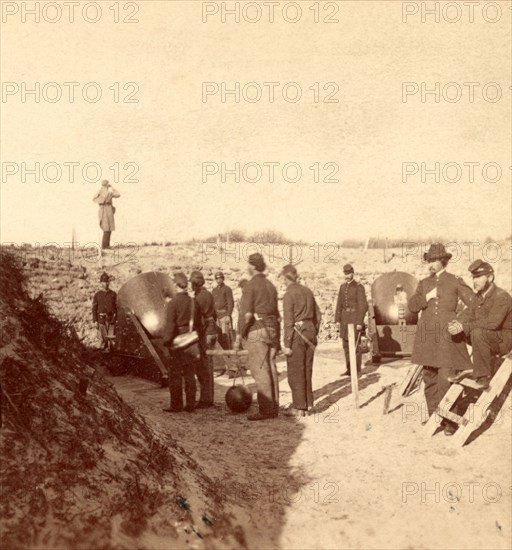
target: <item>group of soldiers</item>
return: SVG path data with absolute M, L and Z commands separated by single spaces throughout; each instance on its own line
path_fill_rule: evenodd
M 263 255 L 256 253 L 249 256 L 247 268 L 248 280 L 241 280 L 242 295 L 238 305 L 238 330 L 234 337 L 232 318 L 235 304 L 231 288 L 225 284 L 222 271 L 215 274 L 217 286 L 211 292 L 206 289 L 204 275 L 199 271 L 193 271 L 188 279 L 184 273 L 176 273 L 173 278 L 178 292 L 167 304 L 166 334 L 163 341 L 168 350 L 170 401 L 169 412 L 190 411 L 214 406 L 213 372 L 206 353 L 218 340 L 222 348 L 247 349 L 247 366 L 257 385 L 258 411 L 247 418 L 252 421 L 276 418 L 279 413 L 279 388 L 276 361 L 277 353 L 281 350 L 286 357 L 288 381 L 292 392 L 292 405 L 283 412 L 287 416 L 305 416 L 314 410 L 312 379 L 313 364 L 322 315 L 311 290 L 300 283 L 297 268 L 287 264 L 279 274 L 286 288 L 283 300 L 283 316 L 278 310 L 278 290 L 265 274 L 266 266 Z M 492 265 L 478 259 L 468 267 L 473 280 L 474 292 L 462 279 L 446 272 L 450 256 L 442 244 L 436 243 L 424 255 L 430 275 L 419 282 L 415 293 L 406 303 L 401 293 L 397 291 L 399 310 L 408 307 L 411 312 L 420 312 L 411 361 L 423 366 L 424 391 L 429 415 L 433 414 L 450 385 L 467 376 L 472 376 L 479 388 L 484 389 L 490 384 L 495 357 L 504 355 L 512 350 L 512 298 L 506 291 L 496 286 Z M 343 267 L 345 281 L 339 288 L 335 312 L 335 318 L 343 344 L 347 374 L 355 367 L 350 364 L 348 325 L 354 325 L 357 374 L 361 372 L 362 351 L 357 344 L 365 331 L 365 317 L 368 307 L 364 286 L 355 279 L 353 266 L 348 264 Z M 108 346 L 110 328 L 115 321 L 115 293 L 108 288 L 108 274 L 101 277 L 104 288 L 94 296 L 93 317 L 99 328 L 103 346 Z M 172 349 L 175 337 L 196 330 L 199 342 L 184 349 Z M 447 435 L 453 433 L 453 426 L 445 420 L 444 428 Z M 472 345 L 473 363 L 468 353 L 467 342 Z M 199 384 L 199 399 L 196 403 L 196 378 Z M 467 307 L 458 314 L 460 300 Z M 193 298 L 188 295 L 189 282 L 194 294 Z

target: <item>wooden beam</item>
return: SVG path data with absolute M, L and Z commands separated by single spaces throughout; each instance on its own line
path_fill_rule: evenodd
M 166 378 L 168 377 L 168 373 L 166 368 L 155 348 L 145 332 L 143 327 L 138 319 L 132 311 L 127 311 L 128 316 L 134 325 L 142 339 L 145 345 L 149 351 L 158 367 L 162 375 L 162 377 Z
M 247 356 L 249 351 L 245 350 L 227 350 L 220 348 L 222 349 L 210 349 L 206 351 L 207 356 L 208 355 L 215 356 Z
M 357 365 L 356 352 L 355 333 L 354 324 L 348 324 L 348 331 L 349 353 L 351 369 L 351 380 L 352 392 L 354 395 L 355 406 L 357 410 L 359 407 L 358 382 L 358 376 Z

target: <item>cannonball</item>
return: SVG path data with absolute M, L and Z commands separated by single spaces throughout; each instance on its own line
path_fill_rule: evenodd
M 242 385 L 234 385 L 226 392 L 225 399 L 227 405 L 231 411 L 236 412 L 243 412 L 247 410 L 251 406 L 252 400 L 252 393 L 246 386 Z

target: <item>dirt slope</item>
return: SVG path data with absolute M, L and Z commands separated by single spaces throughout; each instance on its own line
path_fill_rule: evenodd
M 223 505 L 219 502 L 211 480 L 187 454 L 172 436 L 162 441 L 139 414 L 123 401 L 97 368 L 93 367 L 82 347 L 59 321 L 49 315 L 43 301 L 30 299 L 24 287 L 22 272 L 15 258 L 3 254 L 0 271 L 2 326 L 1 368 L 2 426 L 0 436 L 2 498 L 0 506 L 2 548 L 153 548 L 157 547 L 206 548 L 245 547 L 245 542 L 226 515 Z M 87 384 L 87 392 L 79 392 Z

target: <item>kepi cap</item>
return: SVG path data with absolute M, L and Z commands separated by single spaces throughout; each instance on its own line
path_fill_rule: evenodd
M 478 259 L 471 264 L 468 269 L 473 277 L 478 277 L 482 275 L 489 275 L 494 273 L 492 266 L 488 263 L 480 259 Z
M 345 274 L 354 273 L 354 269 L 352 265 L 350 264 L 345 264 L 343 267 L 343 271 Z

